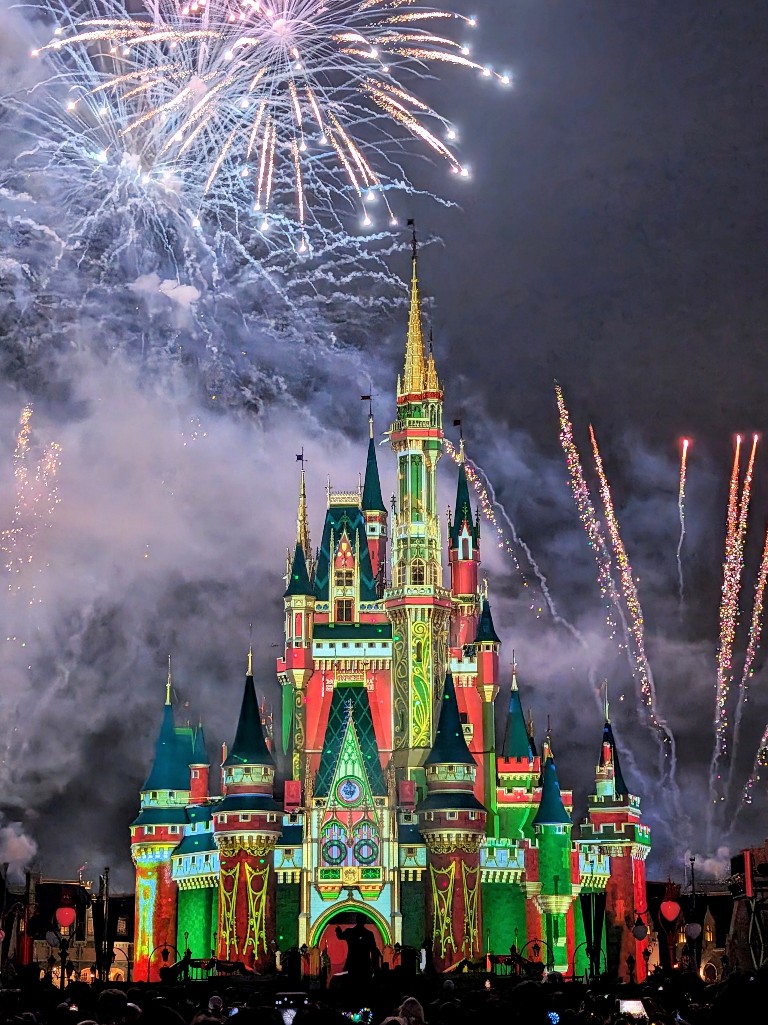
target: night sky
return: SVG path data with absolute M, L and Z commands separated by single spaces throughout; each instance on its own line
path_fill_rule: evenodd
M 727 876 L 729 853 L 764 839 L 766 784 L 758 784 L 749 809 L 740 800 L 768 715 L 768 681 L 759 650 L 725 798 L 714 816 L 709 783 L 727 492 L 736 433 L 763 432 L 768 359 L 765 237 L 768 226 L 766 22 L 759 4 L 602 0 L 478 0 L 474 52 L 515 76 L 512 90 L 450 73 L 424 90 L 459 125 L 469 181 L 415 159 L 413 180 L 456 204 L 403 199 L 402 218 L 414 216 L 423 241 L 419 272 L 445 399 L 445 423 L 461 418 L 469 457 L 482 467 L 524 545 L 511 544 L 518 564 L 499 547 L 493 525 L 483 524 L 483 554 L 507 686 L 514 647 L 522 697 L 541 741 L 549 719 L 561 786 L 574 791 L 576 820 L 583 815 L 601 739 L 603 679 L 628 782 L 654 832 L 649 878 L 680 878 L 692 853 L 703 874 Z M 214 764 L 218 745 L 233 738 L 252 621 L 258 688 L 277 707 L 273 659 L 281 639 L 283 550 L 293 542 L 298 450 L 306 448 L 313 540 L 319 542 L 328 472 L 336 489 L 354 488 L 365 459 L 365 410 L 358 396 L 373 389 L 378 430 L 390 422 L 405 333 L 405 309 L 360 319 L 348 334 L 337 310 L 335 337 L 322 324 L 304 347 L 271 336 L 252 311 L 241 317 L 233 281 L 195 299 L 157 287 L 151 262 L 97 281 L 70 259 L 54 265 L 47 255 L 56 214 L 44 222 L 38 182 L 20 180 L 10 155 L 0 169 L 0 528 L 12 525 L 14 456 L 21 407 L 33 402 L 34 445 L 61 443 L 57 506 L 33 536 L 23 589 L 36 603 L 22 618 L 14 594 L 2 598 L 27 646 L 5 642 L 0 695 L 6 730 L 2 776 L 7 815 L 0 842 L 17 846 L 5 860 L 22 865 L 34 847 L 45 875 L 72 875 L 87 860 L 94 875 L 109 863 L 119 886 L 131 887 L 128 831 L 159 725 L 167 656 L 172 653 L 179 717 L 204 720 Z M 572 498 L 559 433 L 554 381 L 563 388 L 589 484 L 595 481 L 587 427 L 594 426 L 640 598 L 658 711 L 675 737 L 677 764 L 659 769 L 660 746 L 619 641 L 608 628 L 593 556 Z M 168 355 L 194 337 L 205 310 L 207 346 L 248 352 L 254 402 L 216 406 L 217 378 L 165 360 L 161 345 L 148 356 L 141 338 L 164 336 Z M 758 442 L 728 717 L 732 724 L 768 510 L 767 439 Z M 3 93 L 26 66 L 27 27 L 11 15 L 0 50 Z M 680 565 L 679 446 L 691 438 Z M 441 464 L 442 503 L 454 502 L 455 471 L 446 457 Z M 394 489 L 394 463 L 383 445 L 378 458 L 385 496 Z M 409 272 L 405 247 L 389 263 L 403 279 Z M 0 134 L 14 130 L 0 108 Z

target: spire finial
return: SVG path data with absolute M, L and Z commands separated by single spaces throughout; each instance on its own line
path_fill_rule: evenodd
M 511 664 L 512 676 L 512 690 L 516 690 L 518 689 L 516 673 L 517 667 L 515 652 L 515 648 L 512 651 L 512 660 Z
M 168 658 L 168 669 L 167 676 L 166 689 L 165 704 L 170 706 L 171 702 L 171 687 L 172 683 L 171 664 L 171 656 L 169 653 Z
M 369 438 L 373 439 L 373 424 L 374 422 L 372 406 L 372 393 L 360 395 L 361 401 L 368 401 L 369 405 L 368 419 L 369 425 Z
M 459 438 L 460 440 L 459 445 L 458 462 L 462 464 L 465 460 L 464 443 L 463 428 L 461 419 L 454 419 L 453 424 L 454 427 L 458 427 L 459 431 Z
M 307 570 L 311 577 L 313 568 L 312 555 L 312 549 L 309 529 L 306 490 L 305 469 L 306 457 L 302 446 L 301 452 L 296 454 L 296 460 L 301 463 L 299 500 L 297 516 L 297 542 L 302 548 L 307 566 Z
M 253 624 L 249 623 L 249 642 L 247 666 L 247 676 L 253 676 L 253 660 L 252 637 Z
M 417 245 L 415 223 L 411 218 L 407 225 L 413 229 L 412 240 L 412 270 L 409 317 L 404 372 L 401 384 L 402 392 L 398 389 L 398 394 L 418 394 L 424 391 L 426 370 L 417 271 Z
M 606 678 L 603 682 L 604 702 L 604 710 L 605 722 L 610 722 L 609 713 L 608 686 L 608 682 Z

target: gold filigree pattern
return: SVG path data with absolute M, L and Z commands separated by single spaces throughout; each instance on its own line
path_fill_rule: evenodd
M 464 892 L 464 934 L 469 940 L 472 952 L 478 951 L 479 924 L 478 917 L 478 889 L 479 865 L 469 866 L 462 861 L 462 880 Z
M 276 841 L 276 836 L 260 836 L 252 835 L 217 836 L 216 841 L 220 854 L 224 857 L 234 857 L 241 851 L 251 856 L 262 857 L 269 854 L 273 851 Z
M 251 946 L 257 958 L 260 952 L 267 953 L 266 918 L 269 875 L 271 868 L 270 864 L 258 869 L 246 863 L 245 868 L 245 874 L 248 909 L 248 921 L 247 932 L 243 947 L 243 955 Z
M 240 868 L 239 862 L 230 868 L 221 863 L 219 882 L 220 927 L 222 953 L 226 960 L 237 960 L 238 944 L 236 912 L 236 907 Z
M 432 935 L 434 945 L 441 957 L 445 957 L 450 947 L 454 952 L 456 948 L 453 933 L 453 920 L 452 916 L 456 869 L 456 863 L 452 861 L 447 868 L 441 869 L 429 864 L 429 874 L 433 908 Z

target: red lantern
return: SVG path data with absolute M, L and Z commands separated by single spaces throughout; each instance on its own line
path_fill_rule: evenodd
M 680 905 L 675 900 L 664 900 L 660 906 L 660 912 L 664 919 L 669 922 L 675 922 L 679 916 L 681 911 Z
M 60 929 L 70 928 L 74 923 L 76 919 L 76 909 L 70 906 L 60 906 L 55 913 L 56 921 Z

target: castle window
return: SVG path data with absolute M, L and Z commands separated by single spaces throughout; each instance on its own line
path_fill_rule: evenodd
M 353 621 L 353 603 L 351 599 L 340 599 L 335 602 L 335 622 L 340 623 L 349 623 Z
M 151 792 L 150 795 L 150 799 L 154 801 L 158 800 L 158 796 L 157 792 Z
M 178 825 L 173 825 L 169 827 L 169 833 L 172 834 L 178 834 L 179 830 L 179 829 Z
M 457 819 L 457 812 L 455 811 L 448 811 L 446 814 L 446 818 L 449 820 L 453 820 Z
M 351 569 L 339 569 L 335 571 L 335 586 L 338 588 L 350 588 L 354 586 L 354 571 Z
M 461 553 L 460 558 L 463 560 L 467 560 L 471 558 L 469 540 L 467 537 L 461 537 Z
M 250 820 L 250 815 L 248 814 L 240 814 L 239 819 L 240 822 L 249 822 Z
M 174 800 L 176 795 L 174 791 L 169 791 L 169 798 L 170 800 Z
M 406 582 L 406 564 L 402 561 L 397 564 L 396 571 L 396 587 L 403 587 Z
M 421 560 L 415 560 L 412 565 L 411 578 L 412 585 L 423 585 L 425 582 L 425 563 Z
M 476 813 L 472 811 L 473 812 L 469 812 L 469 819 L 471 820 L 475 820 L 476 818 Z
M 272 823 L 276 822 L 277 818 L 275 814 L 271 813 L 267 815 L 267 821 L 268 823 Z
M 194 779 L 198 779 L 199 777 L 199 770 L 195 769 L 191 769 L 191 778 Z
M 421 663 L 423 659 L 423 642 L 420 640 L 416 642 L 415 649 L 415 662 Z
M 154 833 L 154 826 L 146 826 L 144 831 L 146 836 L 147 835 L 153 835 Z

